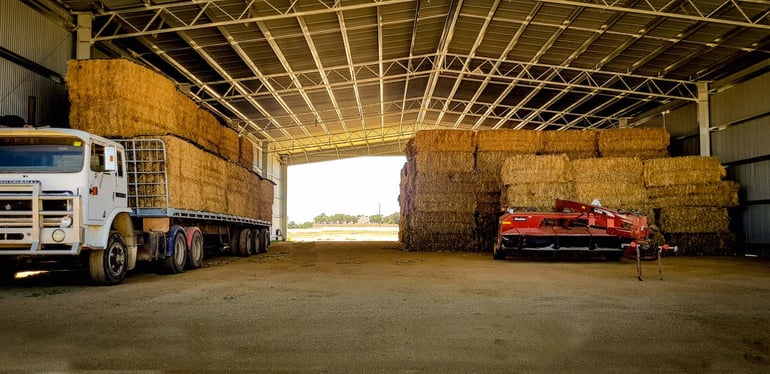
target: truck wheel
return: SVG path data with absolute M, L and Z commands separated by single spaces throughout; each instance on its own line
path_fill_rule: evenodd
M 250 229 L 242 229 L 237 237 L 239 238 L 238 253 L 241 256 L 247 257 L 253 254 L 253 240 L 252 233 Z
M 257 249 L 258 253 L 267 253 L 270 245 L 270 233 L 268 229 L 264 228 L 258 230 L 257 238 L 258 242 Z
M 192 237 L 190 240 L 190 244 L 188 248 L 187 259 L 187 269 L 197 269 L 202 266 L 202 262 L 204 255 L 204 243 L 203 236 L 199 230 L 195 229 L 188 229 L 188 232 L 192 230 Z
M 174 274 L 183 272 L 186 261 L 187 246 L 184 232 L 178 229 L 174 235 L 172 246 L 172 254 L 165 258 L 163 267 L 169 274 Z
M 13 263 L 6 259 L 0 259 L 0 285 L 8 285 L 12 284 L 15 278 L 16 269 Z
M 106 250 L 91 250 L 89 258 L 89 268 L 91 279 L 97 284 L 106 286 L 120 284 L 125 277 L 127 272 L 127 259 L 128 255 L 126 245 L 120 233 L 114 232 L 110 234 Z

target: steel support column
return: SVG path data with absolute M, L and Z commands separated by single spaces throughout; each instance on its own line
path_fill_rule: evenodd
M 281 156 L 280 161 L 280 177 L 278 184 L 281 195 L 280 205 L 281 214 L 279 218 L 280 223 L 279 224 L 282 234 L 282 239 L 287 239 L 288 219 L 288 195 L 287 197 L 288 189 L 288 163 L 285 156 Z
M 711 156 L 710 134 L 709 97 L 708 93 L 709 87 L 709 82 L 697 82 L 697 103 L 698 121 L 699 133 L 700 155 L 703 156 Z
M 93 17 L 91 14 L 87 13 L 77 13 L 76 39 L 77 37 L 75 56 L 77 60 L 85 60 L 91 58 L 91 37 Z

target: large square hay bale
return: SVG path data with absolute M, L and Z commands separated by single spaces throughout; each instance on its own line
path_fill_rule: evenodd
M 474 152 L 476 135 L 474 131 L 468 130 L 457 130 L 438 129 L 434 130 L 424 130 L 418 131 L 412 139 L 408 143 L 405 150 L 406 157 L 409 159 L 422 152 Z
M 591 130 L 566 130 L 564 131 L 543 131 L 541 136 L 543 140 L 543 145 L 542 154 L 565 154 L 571 159 L 593 158 L 598 156 L 598 152 L 597 141 L 598 135 L 597 131 Z
M 501 171 L 501 179 L 503 184 L 541 183 L 546 182 L 568 182 L 573 180 L 569 158 L 565 155 L 519 155 L 506 158 Z
M 503 189 L 501 197 L 501 204 L 519 210 L 553 211 L 556 199 L 575 200 L 575 187 L 573 182 L 537 182 L 535 183 L 522 183 L 506 185 Z
M 726 171 L 722 166 L 718 158 L 714 157 L 694 156 L 688 156 L 684 157 L 658 158 L 644 161 L 644 174 L 645 184 L 649 187 L 688 184 L 701 184 L 715 182 L 719 181 L 726 176 Z
M 650 199 L 650 205 L 656 208 L 668 207 L 685 206 L 720 207 L 736 207 L 739 203 L 738 192 L 740 187 L 737 183 L 730 181 L 715 182 L 696 184 L 681 184 L 665 186 L 650 187 L 646 188 Z
M 508 152 L 516 154 L 534 154 L 540 152 L 542 148 L 542 141 L 541 136 L 542 132 L 533 130 L 509 130 L 490 130 L 478 131 L 476 140 L 478 152 Z
M 474 169 L 475 158 L 472 152 L 420 152 L 412 158 L 415 174 L 426 172 L 472 172 Z
M 661 208 L 658 221 L 662 231 L 666 233 L 713 233 L 729 231 L 729 218 L 727 208 L 705 207 L 671 207 L 669 208 Z
M 626 209 L 632 210 L 646 205 L 648 200 L 646 188 L 641 183 L 629 183 L 583 182 L 581 183 L 575 183 L 575 192 L 577 201 L 585 203 L 591 203 L 595 200 L 599 201 L 601 205 L 606 207 Z
M 592 183 L 605 182 L 610 185 L 614 183 L 634 183 L 643 186 L 643 175 L 644 167 L 641 159 L 634 157 L 614 157 L 612 158 L 590 158 L 574 160 L 571 161 L 571 167 L 573 176 L 576 183 Z
M 670 134 L 663 128 L 617 128 L 615 129 L 600 130 L 598 137 L 598 148 L 599 152 L 602 157 L 626 157 L 630 156 L 637 157 L 644 159 L 660 157 L 664 157 L 668 155 L 667 148 L 670 141 Z

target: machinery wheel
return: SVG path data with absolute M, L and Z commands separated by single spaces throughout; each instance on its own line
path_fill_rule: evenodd
M 190 228 L 188 231 L 188 236 L 191 231 L 192 235 L 188 249 L 187 256 L 187 269 L 197 269 L 202 266 L 202 262 L 204 255 L 204 241 L 203 236 L 199 230 Z
M 266 228 L 261 228 L 263 229 L 256 230 L 258 243 L 257 248 L 257 253 L 267 253 L 270 245 L 270 231 Z
M 240 232 L 238 236 L 239 237 L 238 254 L 241 256 L 248 257 L 254 253 L 253 248 L 254 250 L 254 242 L 251 230 L 243 228 Z
M 166 257 L 163 264 L 163 268 L 170 274 L 183 273 L 186 262 L 187 246 L 185 233 L 180 230 L 175 230 L 175 232 L 172 243 L 172 252 L 170 256 Z
M 609 253 L 605 254 L 605 258 L 607 261 L 614 262 L 619 262 L 623 256 L 623 253 L 621 252 L 612 252 L 614 253 Z
M 493 258 L 496 260 L 503 260 L 506 258 L 506 254 L 505 251 L 500 248 L 499 247 L 496 243 L 493 248 Z
M 110 234 L 106 249 L 102 250 L 91 250 L 89 258 L 89 266 L 90 276 L 93 281 L 100 285 L 115 285 L 121 283 L 125 277 L 127 272 L 127 257 L 128 259 L 127 247 L 120 233 L 114 232 Z

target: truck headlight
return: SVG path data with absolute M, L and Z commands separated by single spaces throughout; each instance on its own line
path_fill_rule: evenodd
M 71 216 L 65 216 L 61 218 L 60 225 L 61 228 L 67 228 L 72 226 L 73 220 Z
M 66 236 L 64 231 L 60 229 L 57 229 L 53 231 L 52 235 L 52 239 L 56 242 L 61 242 L 65 239 L 65 235 Z

